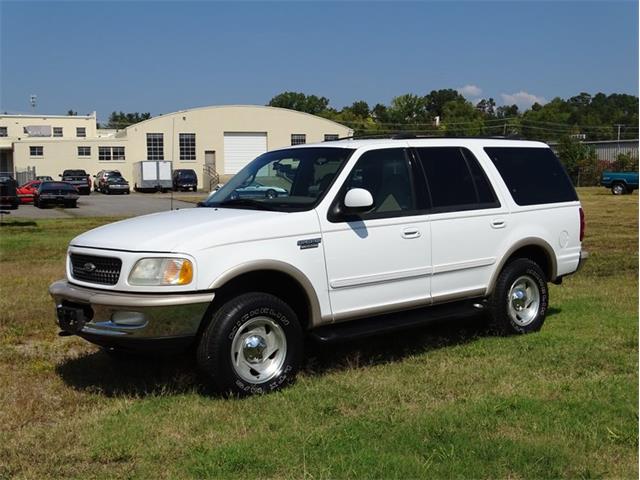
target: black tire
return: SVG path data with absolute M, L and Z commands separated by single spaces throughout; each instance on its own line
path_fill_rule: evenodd
M 266 198 L 271 199 L 275 198 L 277 197 L 277 193 L 272 189 L 268 189 L 266 193 Z
M 518 258 L 506 264 L 500 273 L 493 292 L 489 300 L 489 309 L 492 329 L 498 333 L 506 335 L 531 333 L 540 330 L 545 321 L 549 298 L 547 282 L 544 273 L 538 264 L 526 258 Z M 533 308 L 536 302 L 536 289 L 537 291 L 537 309 Z M 530 287 L 525 290 L 519 287 L 523 285 Z M 531 307 L 525 307 L 530 300 Z M 529 319 L 526 314 L 531 314 Z M 520 307 L 523 311 L 517 311 Z
M 627 188 L 625 184 L 621 182 L 616 182 L 612 184 L 611 188 L 611 192 L 615 195 L 623 195 L 627 193 Z
M 264 293 L 253 292 L 240 295 L 228 301 L 214 313 L 199 342 L 197 350 L 197 360 L 199 368 L 218 392 L 245 395 L 275 391 L 293 382 L 300 365 L 303 354 L 303 339 L 302 330 L 295 313 L 287 304 L 275 296 Z M 254 325 L 258 325 L 262 321 L 269 321 L 275 328 L 263 329 L 269 339 L 256 348 L 262 362 L 272 362 L 273 370 L 261 379 L 258 371 L 252 369 L 250 359 L 244 349 L 236 357 L 245 370 L 244 377 L 240 367 L 234 367 L 232 360 L 232 352 L 234 345 L 246 345 L 249 340 L 259 336 L 259 325 L 254 334 L 241 341 L 242 335 L 248 335 Z M 262 359 L 263 350 L 273 350 L 267 358 Z M 284 337 L 284 346 L 277 348 L 279 338 L 281 343 Z M 263 363 L 257 363 L 255 369 L 263 367 Z M 247 376 L 252 377 L 252 381 L 247 381 Z
M 632 188 L 627 187 L 627 194 L 631 195 L 632 193 L 633 195 L 634 189 Z

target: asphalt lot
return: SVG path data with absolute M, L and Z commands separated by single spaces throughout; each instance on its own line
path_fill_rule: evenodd
M 43 209 L 37 208 L 30 204 L 23 204 L 16 210 L 12 210 L 8 218 L 56 219 L 84 217 L 119 216 L 136 216 L 174 209 L 191 208 L 195 207 L 195 203 L 190 203 L 178 200 L 181 197 L 198 195 L 191 192 L 173 192 L 173 202 L 171 201 L 171 193 L 137 193 L 133 192 L 129 195 L 106 195 L 92 191 L 91 195 L 81 195 L 78 200 L 77 208 L 50 207 Z

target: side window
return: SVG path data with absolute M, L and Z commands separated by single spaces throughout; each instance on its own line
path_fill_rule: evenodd
M 403 149 L 387 149 L 375 150 L 367 152 L 359 159 L 347 180 L 344 192 L 354 188 L 364 188 L 370 192 L 374 201 L 374 208 L 363 217 L 374 218 L 392 216 L 416 209 L 412 188 L 409 166 Z
M 480 165 L 469 150 L 457 147 L 428 147 L 416 149 L 422 166 L 426 175 L 431 197 L 432 206 L 435 211 L 453 211 L 489 208 L 494 208 L 499 206 L 494 192 Z

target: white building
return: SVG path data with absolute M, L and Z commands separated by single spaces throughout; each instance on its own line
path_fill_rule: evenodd
M 133 179 L 133 163 L 143 160 L 170 160 L 174 169 L 187 168 L 195 170 L 199 178 L 199 187 L 209 189 L 208 180 L 203 173 L 215 171 L 223 180 L 234 174 L 256 156 L 268 150 L 303 143 L 319 142 L 352 135 L 352 130 L 338 123 L 316 116 L 291 110 L 261 106 L 237 106 L 233 105 L 196 108 L 158 116 L 120 130 L 102 130 L 97 128 L 96 113 L 84 116 L 32 115 L 0 115 L 0 172 L 16 173 L 34 167 L 37 175 L 49 175 L 55 178 L 65 169 L 83 169 L 92 175 L 101 170 L 119 170 L 128 179 Z

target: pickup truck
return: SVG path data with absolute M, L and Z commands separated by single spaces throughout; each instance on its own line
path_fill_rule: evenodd
M 87 174 L 85 170 L 77 169 L 69 169 L 64 171 L 60 176 L 62 181 L 72 184 L 77 189 L 80 194 L 84 194 L 89 195 L 91 190 L 91 178 L 89 174 Z
M 638 186 L 639 179 L 638 172 L 614 172 L 604 171 L 601 176 L 600 185 L 611 189 L 612 193 L 615 195 L 631 194 Z

